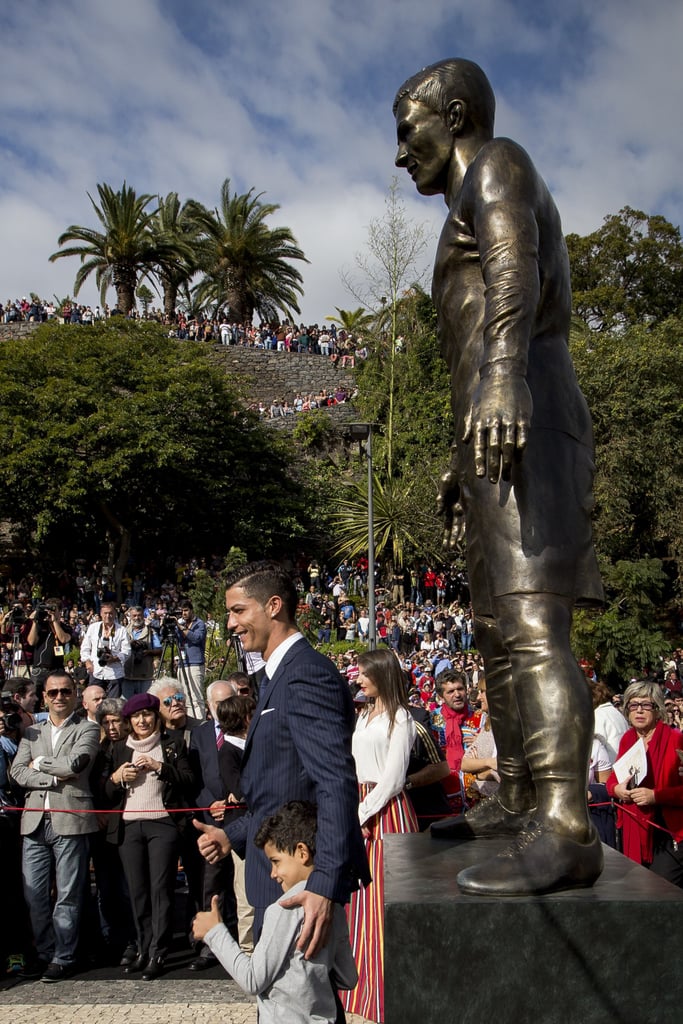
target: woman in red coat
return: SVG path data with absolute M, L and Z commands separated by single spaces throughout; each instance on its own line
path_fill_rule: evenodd
M 683 734 L 666 723 L 667 717 L 661 688 L 655 683 L 635 682 L 628 687 L 624 695 L 624 710 L 631 727 L 621 738 L 618 754 L 619 758 L 642 738 L 647 751 L 647 773 L 635 788 L 629 788 L 629 781 L 619 783 L 613 770 L 607 782 L 608 793 L 621 801 L 618 822 L 622 829 L 624 854 L 680 887 L 683 887 L 683 779 L 679 774 L 680 757 L 683 750 Z

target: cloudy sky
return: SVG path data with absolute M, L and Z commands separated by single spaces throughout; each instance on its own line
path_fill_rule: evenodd
M 357 304 L 341 283 L 340 273 L 364 247 L 369 221 L 382 216 L 396 149 L 391 104 L 398 85 L 422 66 L 446 57 L 463 56 L 481 63 L 498 97 L 497 134 L 511 136 L 527 148 L 554 192 L 566 230 L 587 233 L 626 204 L 682 222 L 683 4 L 678 0 L 372 0 L 24 0 L 0 8 L 0 301 L 37 292 L 45 298 L 70 292 L 78 264 L 74 258 L 48 263 L 60 233 L 71 223 L 98 227 L 87 197 L 103 181 L 118 189 L 124 180 L 140 193 L 165 194 L 172 190 L 214 207 L 226 176 L 239 192 L 253 187 L 282 208 L 272 222 L 289 225 L 307 256 L 302 316 L 308 323 Z M 399 172 L 409 216 L 430 226 L 434 240 L 446 210 L 439 198 L 417 197 L 405 172 Z M 97 302 L 94 280 L 81 290 L 82 301 Z

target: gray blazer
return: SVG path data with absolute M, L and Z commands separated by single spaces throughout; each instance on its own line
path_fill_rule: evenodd
M 55 751 L 52 746 L 52 728 L 49 720 L 29 727 L 21 741 L 11 769 L 11 777 L 25 792 L 24 806 L 28 809 L 22 813 L 21 834 L 28 835 L 35 831 L 43 818 L 46 797 L 49 793 L 49 809 L 54 810 L 93 810 L 93 803 L 88 778 L 99 746 L 100 730 L 95 723 L 84 721 L 77 722 L 72 719 L 63 727 Z M 96 814 L 62 814 L 58 813 L 51 816 L 53 831 L 58 835 L 78 835 L 98 831 Z M 37 757 L 41 757 L 39 770 L 34 769 L 31 765 Z

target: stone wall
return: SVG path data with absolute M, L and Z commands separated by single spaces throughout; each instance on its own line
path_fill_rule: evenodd
M 35 323 L 23 322 L 17 323 L 0 323 L 0 341 L 4 341 L 21 339 L 25 339 L 31 335 L 36 328 L 41 325 Z
M 318 355 L 278 352 L 234 346 L 212 345 L 212 356 L 218 365 L 222 366 L 237 387 L 245 401 L 249 403 L 264 402 L 268 407 L 273 399 L 287 400 L 291 403 L 297 393 L 318 393 L 322 388 L 332 391 L 341 384 L 350 392 L 354 385 L 353 371 L 336 367 L 328 357 Z M 16 324 L 0 324 L 0 342 L 15 339 L 26 339 L 40 325 L 24 322 Z M 333 419 L 346 421 L 353 418 L 353 409 L 349 406 L 332 407 Z M 291 425 L 295 417 L 273 421 L 278 426 Z M 86 331 L 88 327 L 82 326 L 72 329 Z M 188 341 L 187 344 L 202 344 Z
M 331 391 L 341 384 L 350 392 L 354 385 L 353 371 L 337 368 L 328 357 L 310 354 L 278 352 L 232 346 L 216 345 L 213 352 L 214 359 L 224 367 L 229 376 L 234 376 L 236 382 L 246 385 L 252 401 L 262 401 L 266 404 L 277 398 L 291 402 L 297 393 L 317 393 L 323 388 Z

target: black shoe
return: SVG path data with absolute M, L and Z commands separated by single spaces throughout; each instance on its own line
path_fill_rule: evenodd
M 188 969 L 194 972 L 201 972 L 216 966 L 218 962 L 217 958 L 211 954 L 212 955 L 201 955 L 195 959 L 189 964 Z
M 137 946 L 131 943 L 127 945 L 121 957 L 119 966 L 124 967 L 128 967 L 135 962 L 138 957 Z
M 163 974 L 165 966 L 165 959 L 159 956 L 150 958 L 141 977 L 144 981 L 154 980 Z
M 55 983 L 66 979 L 72 976 L 75 972 L 75 966 L 71 964 L 61 964 L 52 962 L 48 965 L 40 980 L 47 983 Z
M 49 965 L 48 961 L 37 958 L 39 959 L 30 960 L 24 965 L 19 973 L 19 977 L 23 979 L 34 979 L 42 977 Z
M 149 961 L 149 956 L 145 952 L 136 956 L 134 960 L 126 966 L 124 968 L 124 974 L 128 974 L 137 973 L 145 969 Z

